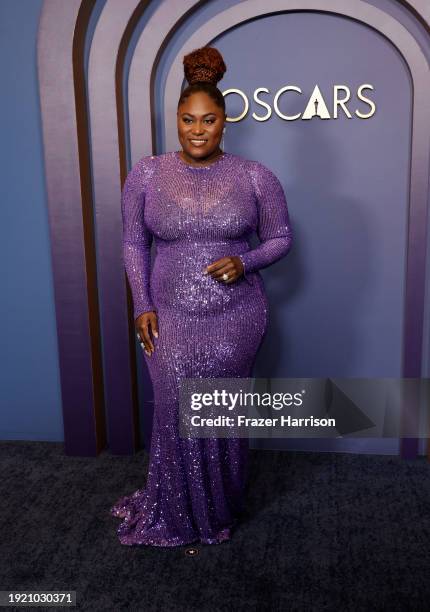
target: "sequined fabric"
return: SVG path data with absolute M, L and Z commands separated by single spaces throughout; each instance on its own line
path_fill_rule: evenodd
M 230 539 L 244 505 L 243 496 L 247 475 L 249 445 L 246 438 L 208 439 L 183 439 L 178 436 L 179 380 L 189 378 L 250 377 L 257 352 L 266 333 L 268 322 L 268 303 L 260 270 L 286 255 L 292 245 L 292 232 L 284 193 L 278 178 L 263 164 L 226 152 L 209 165 L 197 167 L 186 163 L 175 151 L 155 156 L 145 156 L 138 161 L 127 176 L 122 195 L 123 243 L 124 264 L 132 292 L 135 318 L 145 311 L 156 310 L 160 337 L 154 340 L 155 352 L 149 357 L 144 353 L 154 390 L 154 413 L 147 480 L 144 487 L 119 499 L 110 510 L 111 514 L 122 519 L 117 532 L 121 544 L 129 545 L 176 546 L 196 542 L 215 544 Z M 228 285 L 204 274 L 205 267 L 219 258 L 234 255 L 240 256 L 246 274 Z M 261 242 L 256 248 L 250 249 L 249 238 L 255 230 Z M 156 254 L 151 272 L 151 245 L 155 240 Z

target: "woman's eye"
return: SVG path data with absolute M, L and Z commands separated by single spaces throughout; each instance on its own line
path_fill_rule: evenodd
M 211 124 L 215 122 L 215 119 L 208 119 L 204 121 L 207 121 L 205 122 L 211 123 Z M 185 118 L 183 119 L 185 123 L 193 122 L 192 121 L 192 120 L 188 118 Z

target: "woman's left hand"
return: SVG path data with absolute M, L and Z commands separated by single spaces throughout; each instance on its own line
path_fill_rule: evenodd
M 227 256 L 219 259 L 206 267 L 204 273 L 209 274 L 216 280 L 226 284 L 229 284 L 235 281 L 241 276 L 243 275 L 244 269 L 241 259 L 237 256 Z M 222 277 L 225 273 L 228 277 L 228 279 Z

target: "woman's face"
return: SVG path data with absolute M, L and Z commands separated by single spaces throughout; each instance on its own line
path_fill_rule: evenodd
M 178 108 L 177 116 L 178 138 L 185 155 L 194 160 L 199 161 L 218 155 L 220 151 L 219 144 L 221 140 L 225 120 L 225 116 L 224 112 L 209 95 L 204 92 L 195 92 L 188 97 Z

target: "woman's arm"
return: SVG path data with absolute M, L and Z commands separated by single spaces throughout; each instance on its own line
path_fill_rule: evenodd
M 144 219 L 145 191 L 145 180 L 148 174 L 148 170 L 145 166 L 148 162 L 141 159 L 132 169 L 128 175 L 124 184 L 121 197 L 121 205 L 123 228 L 123 260 L 132 293 L 135 321 L 143 312 L 155 311 L 150 292 L 150 271 L 151 259 L 150 250 L 153 237 L 146 225 Z
M 245 279 L 247 273 L 269 266 L 286 255 L 290 251 L 293 240 L 293 236 L 286 199 L 281 183 L 274 173 L 260 162 L 253 162 L 249 171 L 254 185 L 258 209 L 258 224 L 257 233 L 260 243 L 257 247 L 239 256 L 243 264 Z

